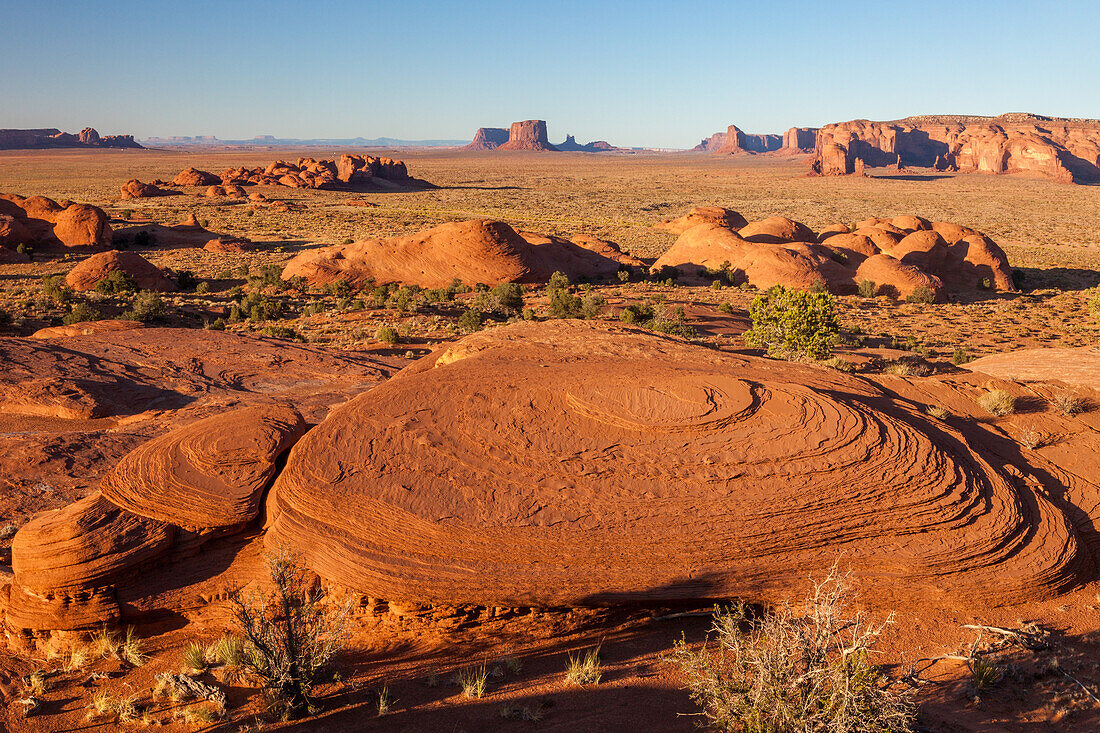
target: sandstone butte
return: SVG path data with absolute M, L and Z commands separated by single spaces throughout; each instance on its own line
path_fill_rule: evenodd
M 811 171 L 821 175 L 842 175 L 856 173 L 860 167 L 902 166 L 931 167 L 941 170 L 992 173 L 1021 173 L 1044 176 L 1065 183 L 1088 183 L 1100 181 L 1100 120 L 1053 118 L 1030 114 L 1006 114 L 996 117 L 962 116 L 919 116 L 885 122 L 858 120 L 827 125 L 818 132 Z
M 940 300 L 945 294 L 978 290 L 1015 291 L 1012 272 L 1004 252 L 992 240 L 974 229 L 946 222 L 933 222 L 911 215 L 860 221 L 852 232 L 844 224 L 828 226 L 818 235 L 802 224 L 780 216 L 746 224 L 739 213 L 718 207 L 695 208 L 686 215 L 656 225 L 680 237 L 652 266 L 654 272 L 670 266 L 692 279 L 713 279 L 716 271 L 725 269 L 735 283 L 747 282 L 763 290 L 776 284 L 801 290 L 821 285 L 838 294 L 854 294 L 865 280 L 873 284 L 876 294 L 907 298 L 920 288 Z
M 459 149 L 466 151 L 482 151 L 493 150 L 507 142 L 509 138 L 509 131 L 502 128 L 487 128 L 483 127 L 478 129 L 472 141 L 467 145 Z
M 508 141 L 495 148 L 499 150 L 528 151 L 554 151 L 558 149 L 550 144 L 548 139 L 546 122 L 542 120 L 528 120 L 519 122 L 513 122 L 510 127 Z
M 73 290 L 82 291 L 94 289 L 98 283 L 112 273 L 118 271 L 130 277 L 140 289 L 164 292 L 175 291 L 178 287 L 174 279 L 165 272 L 135 252 L 111 250 L 93 255 L 84 260 L 71 269 L 65 278 L 65 284 Z
M 474 334 L 434 352 L 333 410 L 308 432 L 297 409 L 278 402 L 227 410 L 162 434 L 113 463 L 94 493 L 60 510 L 45 512 L 20 529 L 13 542 L 11 591 L 1 602 L 10 639 L 30 641 L 37 633 L 184 612 L 257 576 L 254 527 L 261 520 L 263 545 L 292 547 L 322 580 L 376 599 L 457 606 L 592 606 L 737 597 L 776 601 L 842 556 L 877 592 L 896 600 L 949 599 L 963 608 L 1054 596 L 1095 580 L 1100 493 L 1088 466 L 1100 443 L 1092 415 L 1036 414 L 1040 428 L 1064 436 L 1065 448 L 1033 455 L 1004 454 L 1002 433 L 979 414 L 975 397 L 991 387 L 1043 396 L 1057 385 L 1021 384 L 965 371 L 916 380 L 893 375 L 851 375 L 825 368 L 724 352 L 622 325 L 566 320 L 509 325 Z M 66 342 L 117 338 L 161 329 L 67 338 Z M 938 404 L 960 419 L 937 420 L 921 408 Z M 1100 352 L 1088 360 L 1094 390 L 1100 383 Z M 169 337 L 187 343 L 187 331 Z
M 76 134 L 66 133 L 54 128 L 38 129 L 0 129 L 0 149 L 26 149 L 83 147 L 96 148 L 142 148 L 131 135 L 118 135 L 100 136 L 96 130 L 89 127 Z
M 362 241 L 301 252 L 288 262 L 282 273 L 284 281 L 301 275 L 311 284 L 323 284 L 340 280 L 359 285 L 372 281 L 378 284 L 401 283 L 430 288 L 445 287 L 457 279 L 464 283 L 494 285 L 506 282 L 532 283 L 545 281 L 556 271 L 562 271 L 574 281 L 587 278 L 593 281 L 613 277 L 621 265 L 614 255 L 601 253 L 607 244 L 587 237 L 574 242 L 557 237 L 518 233 L 504 222 L 488 220 L 447 223 L 412 235 Z
M 725 133 L 717 133 L 704 139 L 692 151 L 697 152 L 706 152 L 723 155 L 749 153 L 803 154 L 814 151 L 817 128 L 801 127 L 791 127 L 784 135 L 772 134 L 746 134 L 735 125 L 730 125 Z
M 404 161 L 378 157 L 345 154 L 335 161 L 301 157 L 295 162 L 277 160 L 265 167 L 248 168 L 242 167 L 228 169 L 219 175 L 193 168 L 182 170 L 170 184 L 176 186 L 206 187 L 206 196 L 226 196 L 240 198 L 246 195 L 240 186 L 257 185 L 276 185 L 294 188 L 306 188 L 328 190 L 399 190 L 431 188 L 431 183 L 409 176 Z
M 101 209 L 92 205 L 68 202 L 58 202 L 42 196 L 23 197 L 15 194 L 0 194 L 0 251 L 12 251 L 22 244 L 46 250 L 62 250 L 74 248 L 92 249 L 109 246 L 112 236 L 106 213 Z

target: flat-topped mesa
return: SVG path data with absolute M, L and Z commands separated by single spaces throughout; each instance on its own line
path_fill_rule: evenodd
M 812 153 L 815 148 L 818 128 L 804 127 L 790 127 L 783 137 L 782 150 L 794 153 Z
M 89 127 L 76 134 L 66 133 L 54 128 L 34 129 L 0 129 L 0 149 L 82 148 L 142 148 L 131 135 L 116 135 L 100 136 L 96 130 Z
M 497 150 L 530 151 L 557 151 L 557 148 L 550 144 L 548 139 L 546 122 L 542 120 L 528 120 L 511 123 L 508 141 L 498 147 Z
M 554 146 L 560 151 L 565 152 L 584 152 L 589 153 L 612 152 L 634 152 L 628 149 L 615 146 L 606 141 L 600 140 L 587 143 L 582 145 L 578 143 L 573 135 L 567 135 L 565 141 Z
M 509 131 L 502 128 L 491 128 L 483 127 L 478 129 L 471 143 L 459 149 L 467 151 L 483 151 L 494 150 L 508 141 L 509 137 Z
M 745 152 L 758 153 L 770 152 L 778 150 L 782 147 L 783 136 L 776 134 L 746 134 L 735 125 L 730 125 L 727 131 L 724 144 L 714 153 L 722 155 L 736 154 Z
M 299 276 L 311 284 L 319 285 L 342 280 L 354 285 L 400 283 L 430 288 L 443 288 L 457 279 L 463 283 L 494 285 L 506 282 L 534 283 L 545 282 L 557 270 L 573 279 L 603 280 L 614 276 L 620 267 L 619 261 L 583 245 L 560 238 L 517 232 L 504 222 L 492 220 L 474 220 L 444 224 L 412 235 L 362 241 L 301 252 L 287 263 L 281 276 L 286 280 Z
M 856 173 L 859 167 L 907 166 L 966 172 L 979 172 L 995 174 L 1020 173 L 1044 176 L 1064 183 L 1088 183 L 1100 181 L 1100 121 L 1087 119 L 1065 119 L 1026 114 L 1008 114 L 995 117 L 938 115 L 910 117 L 898 120 L 881 122 L 858 120 L 827 125 L 818 131 L 811 171 L 819 175 L 844 175 Z

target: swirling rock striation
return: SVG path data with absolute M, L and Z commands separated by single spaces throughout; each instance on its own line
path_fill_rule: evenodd
M 295 446 L 268 496 L 266 544 L 295 546 L 321 577 L 373 597 L 445 604 L 576 606 L 726 597 L 773 597 L 843 557 L 859 575 L 901 594 L 957 592 L 989 599 L 1056 592 L 1080 581 L 1077 537 L 1062 513 L 1039 493 L 1018 486 L 950 428 L 860 378 L 816 367 L 731 355 L 621 326 L 573 321 L 508 326 L 477 334 L 421 360 L 375 390 L 335 410 Z

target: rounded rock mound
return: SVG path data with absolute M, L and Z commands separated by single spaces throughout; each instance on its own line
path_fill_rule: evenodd
M 581 278 L 600 279 L 613 276 L 619 268 L 619 262 L 558 237 L 522 236 L 504 222 L 490 219 L 448 223 L 408 236 L 369 240 L 302 252 L 288 262 L 282 274 L 284 281 L 300 275 L 313 285 L 343 280 L 358 286 L 370 281 L 380 284 L 396 282 L 430 288 L 445 287 L 457 279 L 465 283 L 494 285 L 506 282 L 544 282 L 556 271 L 562 271 L 574 281 Z
M 268 496 L 266 544 L 293 546 L 322 578 L 373 597 L 450 605 L 525 606 L 593 606 L 674 600 L 775 596 L 844 556 L 860 573 L 899 594 L 956 591 L 1003 598 L 1020 593 L 1049 593 L 1076 583 L 1078 540 L 1063 514 L 1039 493 L 1020 487 L 953 430 L 863 379 L 822 368 L 724 353 L 632 328 L 582 321 L 515 324 L 472 335 L 415 363 L 381 386 L 336 409 L 295 446 Z
M 654 227 L 678 235 L 695 226 L 706 224 L 735 230 L 747 226 L 748 222 L 740 213 L 723 207 L 711 206 L 693 208 L 685 215 L 664 221 Z
M 177 284 L 162 270 L 154 265 L 137 253 L 127 251 L 112 250 L 93 255 L 77 265 L 66 275 L 65 284 L 74 290 L 83 291 L 95 288 L 98 283 L 113 272 L 121 272 L 132 279 L 140 289 L 166 292 L 178 290 Z

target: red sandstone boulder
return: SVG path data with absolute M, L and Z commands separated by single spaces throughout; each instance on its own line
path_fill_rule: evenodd
M 664 221 L 654 227 L 678 235 L 690 228 L 701 224 L 705 224 L 737 230 L 748 225 L 748 221 L 738 212 L 721 207 L 710 206 L 692 208 L 688 213 L 682 216 Z
M 26 198 L 12 194 L 0 195 L 0 214 L 19 221 L 18 225 L 11 223 L 9 236 L 14 237 L 18 231 L 19 236 L 29 238 L 28 242 L 40 247 L 89 248 L 107 246 L 111 240 L 111 231 L 106 213 L 102 209 L 90 205 L 67 202 L 63 205 L 45 197 L 37 196 Z
M 204 171 L 189 167 L 178 174 L 173 180 L 170 185 L 179 186 L 212 186 L 221 184 L 221 180 L 217 175 Z
M 751 222 L 738 230 L 738 234 L 743 238 L 750 241 L 765 243 L 800 242 L 813 243 L 817 241 L 816 235 L 805 225 L 783 217 L 772 217 L 761 221 Z
M 178 192 L 161 189 L 158 185 L 148 183 L 144 183 L 136 179 L 131 179 L 121 187 L 121 200 L 175 195 Z
M 134 280 L 141 290 L 172 291 L 177 289 L 176 283 L 165 274 L 162 270 L 146 260 L 137 253 L 126 251 L 111 250 L 91 256 L 70 270 L 65 279 L 66 285 L 75 290 L 81 291 L 93 289 L 104 278 L 114 271 L 121 271 Z
M 253 250 L 252 244 L 247 240 L 223 237 L 210 239 L 203 247 L 205 251 L 213 253 L 244 253 Z

